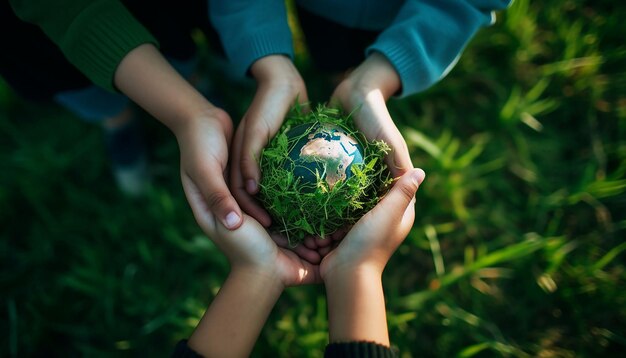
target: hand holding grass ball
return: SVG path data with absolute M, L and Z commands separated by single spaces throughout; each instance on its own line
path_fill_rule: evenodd
M 344 115 L 337 109 L 320 106 L 313 111 L 306 113 L 297 105 L 288 115 L 276 137 L 272 139 L 261 155 L 260 164 L 262 175 L 259 198 L 272 217 L 275 228 L 287 237 L 291 246 L 296 246 L 308 235 L 324 237 L 347 225 L 353 224 L 376 204 L 388 189 L 392 180 L 383 159 L 390 149 L 383 141 L 370 142 L 361 134 L 355 130 L 351 117 Z

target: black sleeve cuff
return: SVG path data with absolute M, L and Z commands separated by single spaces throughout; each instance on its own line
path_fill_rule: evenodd
M 174 351 L 171 356 L 173 358 L 202 358 L 202 356 L 197 353 L 190 348 L 189 348 L 187 344 L 187 340 L 180 340 L 176 346 Z
M 390 358 L 395 357 L 393 350 L 389 347 L 373 342 L 342 342 L 340 343 L 331 343 L 326 347 L 324 355 L 325 358 L 359 358 L 363 357 L 378 358 Z

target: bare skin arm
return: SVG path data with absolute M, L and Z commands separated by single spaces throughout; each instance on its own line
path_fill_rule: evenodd
M 224 226 L 230 229 L 237 229 L 242 223 L 242 213 L 226 184 L 224 176 L 228 159 L 228 150 L 233 132 L 232 123 L 228 115 L 222 110 L 216 107 L 207 100 L 173 69 L 153 45 L 145 44 L 138 47 L 126 55 L 119 65 L 115 73 L 115 85 L 121 91 L 165 125 L 174 133 L 178 141 L 181 153 L 181 177 L 190 179 L 197 184 L 206 203 L 206 208 L 215 213 Z
M 355 123 L 368 139 L 372 140 L 376 139 L 385 141 L 392 149 L 391 155 L 388 156 L 387 163 L 394 177 L 398 177 L 413 167 L 406 143 L 390 115 L 386 103 L 389 98 L 401 89 L 401 82 L 399 76 L 391 64 L 382 54 L 375 52 L 349 74 L 336 88 L 331 99 L 331 103 L 337 103 L 348 113 L 358 109 L 355 113 Z
M 283 290 L 284 286 L 278 277 L 252 270 L 235 269 L 231 272 L 191 337 L 187 345 L 205 357 L 246 357 L 250 355 L 259 334 L 270 312 Z
M 392 254 L 405 238 L 413 225 L 415 213 L 415 194 L 425 175 L 421 169 L 413 169 L 406 172 L 377 206 L 360 219 L 336 248 L 323 258 L 320 267 L 320 273 L 327 291 L 329 322 L 329 334 L 331 342 L 370 341 L 389 346 L 389 340 L 382 283 L 381 279 L 383 270 Z

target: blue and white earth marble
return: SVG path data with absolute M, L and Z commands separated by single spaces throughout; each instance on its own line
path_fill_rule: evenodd
M 289 140 L 300 137 L 289 151 L 289 157 L 294 161 L 295 165 L 293 172 L 295 176 L 301 178 L 302 184 L 317 184 L 317 174 L 326 182 L 331 190 L 339 181 L 349 179 L 352 175 L 351 167 L 354 165 L 363 164 L 363 149 L 357 140 L 341 127 L 330 124 L 311 123 L 299 125 L 289 130 L 286 134 Z

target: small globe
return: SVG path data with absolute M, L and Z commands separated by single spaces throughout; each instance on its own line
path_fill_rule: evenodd
M 325 237 L 348 225 L 354 224 L 368 211 L 372 209 L 386 192 L 392 182 L 384 160 L 390 148 L 383 141 L 370 141 L 354 127 L 354 120 L 338 109 L 320 105 L 309 111 L 302 111 L 299 106 L 294 107 L 286 117 L 279 132 L 264 149 L 259 160 L 262 176 L 258 198 L 272 218 L 273 230 L 284 234 L 291 245 L 295 247 L 309 235 Z
M 359 142 L 344 129 L 332 124 L 309 123 L 296 126 L 285 133 L 289 140 L 300 138 L 289 152 L 289 156 L 293 161 L 293 170 L 294 176 L 300 178 L 303 190 L 310 191 L 314 189 L 317 184 L 318 175 L 326 182 L 331 190 L 339 181 L 348 179 L 353 175 L 351 169 L 353 165 L 363 164 L 363 149 Z M 291 160 L 286 165 L 291 165 Z

